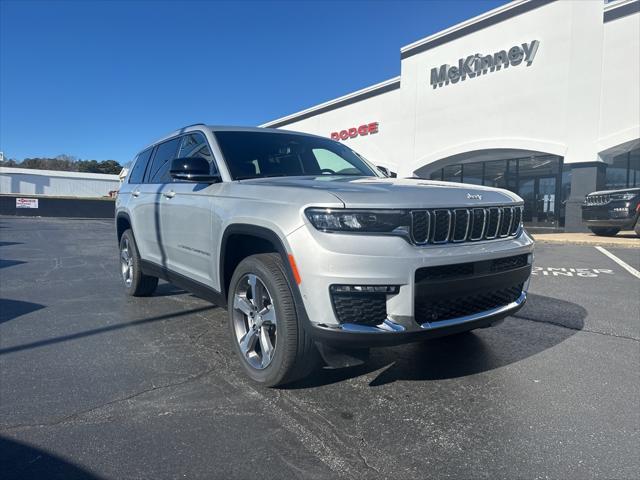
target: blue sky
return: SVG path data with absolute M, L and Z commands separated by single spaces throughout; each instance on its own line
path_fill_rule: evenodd
M 125 164 L 143 145 L 174 129 L 190 123 L 257 125 L 398 75 L 400 68 L 399 52 L 400 47 L 507 2 L 500 0 L 306 2 L 263 2 L 51 1 L 44 2 L 0 0 L 0 149 L 8 157 L 19 159 L 37 156 L 53 156 L 64 153 L 86 159 L 115 159 Z

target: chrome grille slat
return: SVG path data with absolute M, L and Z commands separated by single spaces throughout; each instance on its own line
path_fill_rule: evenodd
M 472 229 L 469 239 L 472 241 L 476 241 L 482 239 L 484 236 L 486 225 L 487 216 L 485 208 L 474 208 L 471 210 L 472 214 L 471 215 L 473 220 Z M 477 228 L 476 221 L 480 227 L 480 232 L 481 233 L 477 234 Z M 482 218 L 480 220 L 480 214 Z
M 510 235 L 514 235 L 518 233 L 519 227 L 522 220 L 522 214 L 523 208 L 522 206 L 518 206 L 513 208 L 514 210 L 514 214 L 513 219 L 509 233 Z
M 418 245 L 422 245 L 428 243 L 431 231 L 431 215 L 429 211 L 425 210 L 417 210 L 411 212 L 412 223 L 411 236 L 413 242 Z
M 486 240 L 495 239 L 498 235 L 500 224 L 500 209 L 497 207 L 491 207 L 486 209 L 487 211 L 487 225 L 484 239 L 485 238 Z
M 431 240 L 434 244 L 440 244 L 447 243 L 450 238 L 452 218 L 452 212 L 448 209 L 437 209 L 433 211 L 433 234 Z
M 470 222 L 470 214 L 468 209 L 453 209 L 453 218 L 454 216 L 453 224 L 452 241 L 457 243 L 466 241 L 468 235 Z M 461 236 L 458 230 L 460 220 L 464 225 L 464 232 Z
M 611 195 L 609 194 L 600 194 L 596 195 L 590 195 L 586 196 L 585 200 L 586 204 L 591 205 L 604 205 L 611 201 Z
M 513 221 L 513 207 L 501 207 L 502 215 L 502 220 L 501 225 L 499 230 L 499 234 L 500 238 L 504 238 L 510 235 L 512 221 Z

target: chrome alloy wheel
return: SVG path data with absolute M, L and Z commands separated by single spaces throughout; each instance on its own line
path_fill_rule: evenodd
M 270 294 L 261 279 L 254 274 L 247 274 L 241 278 L 236 287 L 233 298 L 233 312 L 232 319 L 236 340 L 244 357 L 251 366 L 256 369 L 265 369 L 271 362 L 275 353 L 277 322 L 275 310 Z
M 131 286 L 133 279 L 133 260 L 130 247 L 129 240 L 126 238 L 124 238 L 122 244 L 120 252 L 121 266 L 121 273 L 126 286 L 129 287 Z

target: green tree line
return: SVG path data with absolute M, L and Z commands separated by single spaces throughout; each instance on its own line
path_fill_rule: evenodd
M 40 157 L 32 158 L 26 158 L 20 162 L 13 159 L 8 159 L 0 163 L 0 166 L 44 170 L 51 170 L 92 173 L 119 174 L 123 167 L 117 160 L 106 160 L 102 161 L 92 160 L 82 160 L 69 155 L 60 155 L 53 158 L 44 158 Z

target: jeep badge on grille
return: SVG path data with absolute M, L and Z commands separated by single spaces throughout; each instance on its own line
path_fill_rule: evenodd
M 482 195 L 480 194 L 475 194 L 467 193 L 466 195 L 467 199 L 472 200 L 482 200 Z

